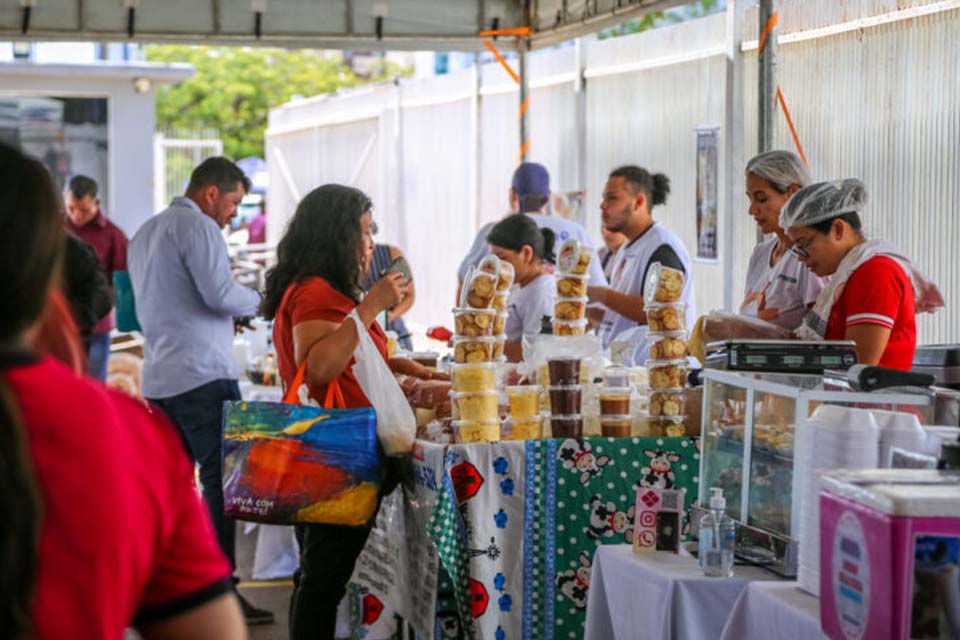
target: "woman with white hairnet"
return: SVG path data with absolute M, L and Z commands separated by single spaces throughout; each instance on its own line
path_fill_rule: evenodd
M 916 312 L 933 312 L 944 304 L 939 289 L 892 245 L 883 241 L 866 240 L 862 231 L 861 213 L 867 201 L 867 193 L 863 183 L 854 178 L 813 184 L 797 191 L 782 209 L 780 224 L 793 244 L 790 250 L 818 276 L 833 276 L 796 333 L 802 339 L 851 340 L 855 342 L 859 362 L 904 370 L 911 370 L 916 344 Z
M 775 150 L 755 156 L 747 164 L 745 171 L 746 191 L 750 202 L 749 213 L 762 233 L 770 237 L 756 246 L 750 260 L 747 274 L 744 300 L 739 314 L 767 321 L 789 330 L 796 329 L 800 325 L 807 310 L 813 305 L 828 280 L 811 273 L 789 249 L 792 243 L 778 223 L 782 208 L 792 195 L 811 182 L 807 167 L 797 155 L 789 151 Z

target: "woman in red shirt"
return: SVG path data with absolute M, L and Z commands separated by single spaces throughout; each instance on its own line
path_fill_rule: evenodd
M 37 356 L 29 347 L 63 256 L 65 236 L 57 197 L 44 165 L 0 144 L 0 296 L 5 306 L 0 318 L 0 512 L 5 520 L 0 532 L 0 633 L 3 637 L 120 639 L 128 626 L 136 626 L 145 638 L 243 638 L 246 634 L 238 604 L 232 594 L 229 566 L 217 545 L 209 518 L 193 484 L 193 469 L 179 437 L 167 420 L 135 401 L 75 373 L 52 358 Z
M 859 362 L 909 371 L 912 367 L 916 343 L 916 312 L 935 310 L 943 305 L 943 300 L 935 285 L 892 245 L 885 242 L 867 240 L 862 233 L 860 213 L 867 201 L 867 193 L 862 182 L 855 179 L 816 183 L 798 190 L 782 209 L 780 224 L 793 244 L 791 249 L 807 267 L 819 276 L 833 276 L 796 333 L 803 339 L 854 340 Z
M 357 189 L 333 184 L 317 188 L 302 200 L 277 248 L 278 264 L 269 272 L 261 313 L 265 318 L 274 320 L 274 338 L 280 375 L 287 387 L 292 383 L 299 367 L 306 360 L 305 380 L 311 398 L 322 404 L 329 384 L 336 379 L 348 408 L 371 406 L 352 372 L 353 355 L 359 341 L 354 320 L 346 318 L 354 308 L 383 357 L 387 359 L 386 336 L 376 321 L 378 315 L 402 302 L 408 287 L 401 272 L 385 274 L 362 296 L 361 284 L 373 254 L 371 200 Z M 294 579 L 290 626 L 291 638 L 312 640 L 334 638 L 337 607 L 371 528 L 311 524 L 295 527 L 301 550 L 300 565 Z M 387 361 L 394 372 L 425 378 L 443 377 L 409 359 L 392 359 Z

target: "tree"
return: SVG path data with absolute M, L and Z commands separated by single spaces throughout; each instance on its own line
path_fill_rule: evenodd
M 263 157 L 264 137 L 269 110 L 289 101 L 295 95 L 311 96 L 332 93 L 342 88 L 357 86 L 367 82 L 344 65 L 341 54 L 314 50 L 288 50 L 241 47 L 211 47 L 176 45 L 152 45 L 145 48 L 146 59 L 152 62 L 171 62 L 191 63 L 196 69 L 195 75 L 178 85 L 161 87 L 157 93 L 157 125 L 159 129 L 189 130 L 212 129 L 218 131 L 223 142 L 225 155 L 235 159 L 253 155 Z M 370 80 L 380 80 L 406 72 L 392 63 L 382 63 L 372 72 Z
M 678 23 L 692 19 L 700 18 L 725 9 L 726 4 L 725 0 L 698 0 L 687 5 L 664 11 L 649 13 L 640 18 L 627 21 L 597 34 L 599 39 L 603 39 L 641 32 L 651 29 Z

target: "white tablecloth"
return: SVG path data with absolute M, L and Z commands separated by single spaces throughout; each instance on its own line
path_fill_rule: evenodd
M 710 578 L 703 575 L 695 558 L 685 554 L 677 555 L 665 552 L 642 555 L 634 554 L 629 545 L 598 546 L 593 562 L 588 599 L 585 638 L 589 640 L 635 639 L 640 640 L 681 639 L 699 640 L 718 637 L 738 597 L 751 580 L 775 580 L 774 574 L 754 567 L 736 567 L 734 578 Z
M 731 613 L 723 632 L 722 640 L 768 640 L 773 637 L 782 640 L 819 640 L 826 637 L 821 632 L 820 621 L 819 600 L 797 588 L 797 582 L 753 582 L 744 590 Z

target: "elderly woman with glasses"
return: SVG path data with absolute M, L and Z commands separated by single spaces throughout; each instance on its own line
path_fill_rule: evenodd
M 794 330 L 800 325 L 807 310 L 811 307 L 828 280 L 814 274 L 789 250 L 792 243 L 779 223 L 780 214 L 785 203 L 798 191 L 811 183 L 807 167 L 797 155 L 789 151 L 775 150 L 755 156 L 747 164 L 745 171 L 746 192 L 750 202 L 749 213 L 762 233 L 769 237 L 756 246 L 750 259 L 745 286 L 745 296 L 740 308 L 741 315 L 767 321 L 788 330 Z
M 884 241 L 868 240 L 862 230 L 861 214 L 867 202 L 867 193 L 863 183 L 854 178 L 813 184 L 798 190 L 784 206 L 779 222 L 792 244 L 790 250 L 817 276 L 833 276 L 796 333 L 802 339 L 851 340 L 855 342 L 859 362 L 904 370 L 911 370 L 916 343 L 916 313 L 934 311 L 943 305 L 943 299 L 935 285 L 892 245 Z

